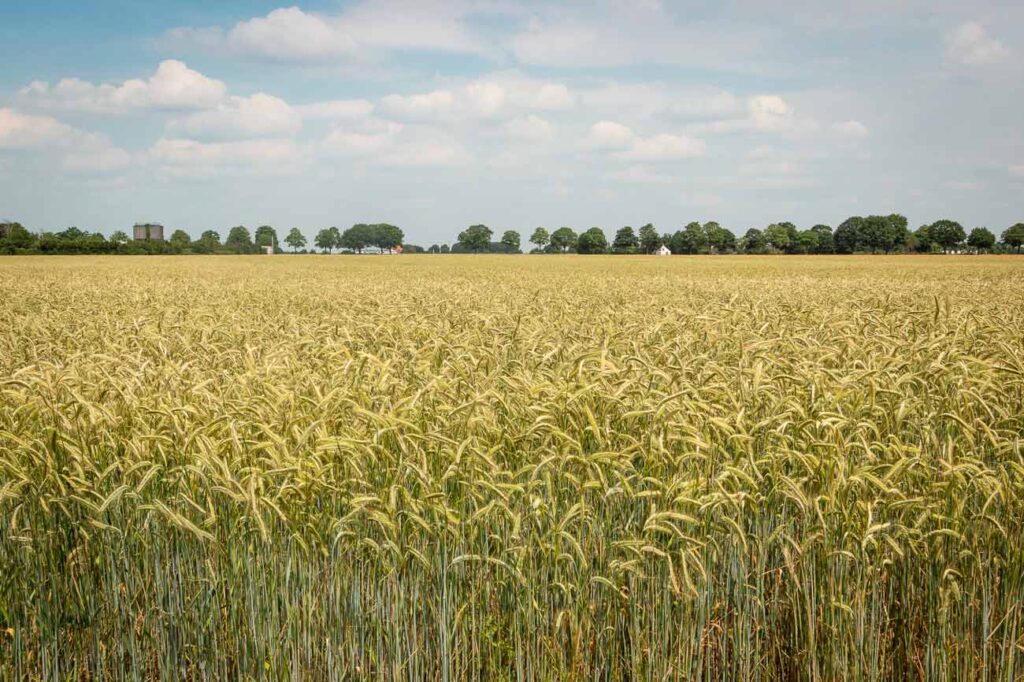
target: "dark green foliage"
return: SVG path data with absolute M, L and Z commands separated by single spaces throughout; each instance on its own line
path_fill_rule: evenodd
M 606 237 L 603 231 L 598 227 L 593 227 L 579 235 L 577 242 L 577 252 L 581 254 L 599 254 L 604 253 L 608 250 L 608 245 Z

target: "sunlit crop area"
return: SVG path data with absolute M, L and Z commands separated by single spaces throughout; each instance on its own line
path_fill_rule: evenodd
M 0 264 L 0 679 L 379 679 L 383 680 L 1020 679 L 1024 671 L 1024 257 L 773 257 L 313 256 L 307 257 L 15 258 Z

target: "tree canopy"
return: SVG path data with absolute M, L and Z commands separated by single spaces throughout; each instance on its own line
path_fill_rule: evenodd
M 481 224 L 477 224 L 469 227 L 458 235 L 458 243 L 466 250 L 478 253 L 487 250 L 493 231 L 485 225 Z

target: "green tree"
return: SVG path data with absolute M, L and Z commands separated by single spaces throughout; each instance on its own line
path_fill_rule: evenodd
M 640 249 L 641 253 L 650 254 L 657 250 L 662 241 L 652 223 L 648 223 L 640 228 L 638 234 Z
M 207 230 L 202 233 L 200 237 L 193 245 L 193 251 L 200 253 L 212 253 L 221 246 L 219 233 L 213 230 Z
M 109 242 L 116 244 L 126 244 L 129 240 L 128 235 L 124 231 L 120 230 L 117 230 L 110 234 Z
M 511 253 L 519 253 L 520 249 L 521 239 L 520 234 L 516 231 L 508 230 L 503 233 L 501 240 L 501 243 L 506 246 Z
M 625 226 L 617 230 L 612 244 L 613 250 L 617 253 L 634 253 L 637 249 L 639 245 L 639 241 L 632 226 Z
M 169 240 L 170 245 L 175 253 L 182 253 L 189 247 L 191 240 L 190 236 L 184 231 L 179 229 L 174 231 Z
M 1004 245 L 1015 249 L 1019 254 L 1024 243 L 1024 223 L 1018 223 L 1005 230 L 1000 237 Z
M 598 254 L 606 252 L 608 247 L 606 236 L 601 228 L 597 227 L 593 227 L 579 235 L 577 242 L 577 251 L 581 254 Z
M 450 253 L 450 249 L 449 244 L 445 243 L 440 246 L 440 253 L 442 254 L 446 254 Z
M 909 238 L 908 241 L 913 250 L 922 253 L 928 253 L 932 251 L 935 245 L 935 241 L 931 238 L 930 229 L 930 225 L 925 224 L 920 226 Z
M 796 243 L 798 252 L 808 254 L 816 252 L 818 241 L 818 233 L 811 229 L 798 232 Z
M 32 247 L 36 243 L 37 239 L 29 230 L 19 223 L 15 222 L 6 223 L 0 224 L 0 249 L 7 253 L 14 253 L 16 249 L 27 249 Z
M 379 248 L 382 254 L 386 249 L 389 253 L 404 242 L 404 233 L 399 227 L 385 223 L 381 223 L 370 226 L 370 233 L 372 236 L 371 244 Z M 339 245 L 341 239 L 339 234 Z
M 817 224 L 810 229 L 815 233 L 816 241 L 813 253 L 826 254 L 834 253 L 835 247 L 832 230 L 830 226 L 822 224 Z
M 441 253 L 440 252 L 440 248 L 437 244 L 433 244 L 427 249 L 428 253 L 435 254 Z
M 793 248 L 793 235 L 790 229 L 791 223 L 773 223 L 766 228 L 763 233 L 764 238 L 771 247 L 779 251 L 788 252 Z
M 298 251 L 298 249 L 302 248 L 307 244 L 307 240 L 300 230 L 296 227 L 292 227 L 285 238 L 285 243 L 293 249 L 293 253 Z
M 887 253 L 894 250 L 904 249 L 909 236 L 908 221 L 906 217 L 900 214 L 891 214 L 886 217 L 887 224 L 886 237 L 882 246 L 883 250 Z
M 836 229 L 834 235 L 834 244 L 836 253 L 849 254 L 854 253 L 860 246 L 862 240 L 861 235 L 862 226 L 864 222 L 864 218 L 857 216 L 853 216 L 842 222 Z
M 341 233 L 341 241 L 339 246 L 355 251 L 357 253 L 362 253 L 365 248 L 374 242 L 376 235 L 373 226 L 365 224 L 355 224 Z
M 277 248 L 278 244 L 278 239 L 276 231 L 272 226 L 264 225 L 257 228 L 255 232 L 254 239 L 256 246 L 263 248 L 268 246 Z
M 704 226 L 695 221 L 688 224 L 684 229 L 687 235 L 687 240 L 693 253 L 704 253 L 708 252 L 710 244 L 710 239 Z
M 758 253 L 763 251 L 767 244 L 763 231 L 756 228 L 750 228 L 741 240 L 740 246 L 743 251 L 747 253 Z
M 561 227 L 551 235 L 550 242 L 551 246 L 564 253 L 575 247 L 577 242 L 578 236 L 570 227 Z
M 965 231 L 961 225 L 955 221 L 946 219 L 937 221 L 929 226 L 929 234 L 932 240 L 942 248 L 945 252 L 949 252 L 964 241 L 966 237 Z
M 550 240 L 550 236 L 547 230 L 543 227 L 537 227 L 531 236 L 529 241 L 535 245 L 538 249 L 543 250 Z
M 254 245 L 249 230 L 243 226 L 236 226 L 231 229 L 225 242 L 225 246 L 229 248 L 236 253 L 242 254 L 247 253 L 252 253 L 254 249 Z
M 488 249 L 493 231 L 485 225 L 478 224 L 471 226 L 460 233 L 457 238 L 460 245 L 467 250 L 478 253 Z
M 710 221 L 704 224 L 704 231 L 707 237 L 708 248 L 715 253 L 726 253 L 735 250 L 736 246 L 736 237 L 732 232 L 722 227 L 716 221 Z
M 996 237 L 991 231 L 984 227 L 975 227 L 970 233 L 967 238 L 967 244 L 979 252 L 990 250 L 995 243 Z
M 333 249 L 338 245 L 336 238 L 337 228 L 332 227 L 322 229 L 318 232 L 314 240 L 314 245 L 322 251 L 329 253 L 333 253 Z

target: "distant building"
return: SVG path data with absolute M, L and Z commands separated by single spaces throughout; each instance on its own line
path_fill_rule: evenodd
M 265 246 L 264 248 L 263 246 L 266 255 L 274 255 L 274 247 L 272 246 Z
M 673 255 L 671 251 L 667 246 L 663 244 L 654 253 L 654 255 L 662 256 L 666 256 Z
M 133 228 L 133 239 L 136 241 L 146 241 L 150 240 L 157 241 L 164 241 L 164 227 L 159 224 L 135 224 Z

